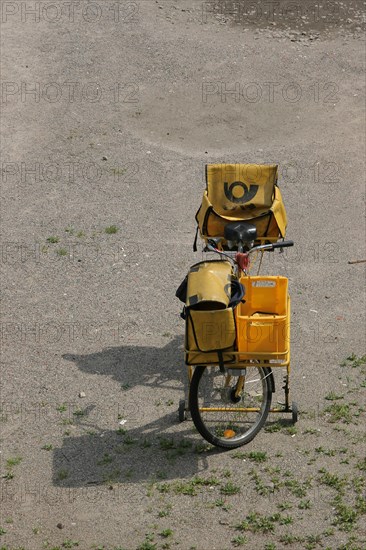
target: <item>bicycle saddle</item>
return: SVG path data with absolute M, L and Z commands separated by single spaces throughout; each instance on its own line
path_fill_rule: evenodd
M 238 221 L 236 222 L 232 222 L 227 224 L 224 229 L 224 235 L 225 239 L 229 241 L 246 243 L 251 242 L 256 240 L 257 236 L 257 231 L 256 226 L 250 223 Z

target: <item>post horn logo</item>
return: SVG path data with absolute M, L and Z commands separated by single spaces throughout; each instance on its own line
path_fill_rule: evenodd
M 246 184 L 240 181 L 235 181 L 229 185 L 228 182 L 224 182 L 224 189 L 225 195 L 231 202 L 239 204 L 243 204 L 248 202 L 253 199 L 257 192 L 259 185 L 252 185 L 248 188 Z

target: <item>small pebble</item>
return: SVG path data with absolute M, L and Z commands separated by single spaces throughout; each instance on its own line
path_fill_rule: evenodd
M 81 391 L 80 393 L 79 391 L 79 398 L 85 398 L 86 396 L 86 394 L 85 393 Z
M 63 529 L 64 527 L 65 526 L 61 523 L 58 523 L 57 526 L 58 529 Z
M 103 161 L 107 161 L 109 159 L 105 156 L 103 156 L 102 159 Z

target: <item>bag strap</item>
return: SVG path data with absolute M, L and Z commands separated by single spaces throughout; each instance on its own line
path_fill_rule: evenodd
M 227 307 L 232 307 L 233 309 L 242 301 L 245 294 L 245 288 L 239 280 L 235 279 L 233 279 L 231 283 L 231 298 L 229 303 Z
M 197 250 L 197 241 L 199 228 L 197 224 L 196 232 L 193 245 L 193 251 L 196 252 Z
M 186 276 L 177 289 L 175 295 L 179 300 L 185 303 L 186 302 L 187 294 L 188 275 L 186 275 Z
M 224 362 L 223 357 L 223 352 L 220 350 L 217 351 L 219 362 L 219 368 L 221 373 L 224 374 L 225 374 Z

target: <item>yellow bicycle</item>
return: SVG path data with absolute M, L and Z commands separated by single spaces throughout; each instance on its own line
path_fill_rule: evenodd
M 231 265 L 231 281 L 238 280 L 246 293 L 233 307 L 234 328 L 223 321 L 226 310 L 220 310 L 219 329 L 213 330 L 212 315 L 215 311 L 197 309 L 191 304 L 192 311 L 185 314 L 187 321 L 185 349 L 189 383 L 188 404 L 183 399 L 179 406 L 179 420 L 184 421 L 188 410 L 199 433 L 211 444 L 228 449 L 236 448 L 251 441 L 263 426 L 269 413 L 291 413 L 293 424 L 298 420 L 298 409 L 296 403 L 290 403 L 289 381 L 290 371 L 290 301 L 287 278 L 280 276 L 249 276 L 250 256 L 255 252 L 263 253 L 276 249 L 293 246 L 293 241 L 268 242 L 270 238 L 257 237 L 256 225 L 240 221 L 227 224 L 224 229 L 224 237 L 206 239 L 206 251 L 215 252 L 221 257 L 221 261 Z M 284 387 L 285 400 L 283 405 L 271 408 L 272 395 L 275 391 L 275 381 L 273 373 L 274 368 L 285 368 Z M 204 337 L 209 338 L 214 353 L 209 354 L 204 344 Z M 219 352 L 216 347 L 219 339 L 226 342 Z M 204 321 L 198 326 L 197 316 L 205 314 Z M 212 272 L 215 265 L 203 265 Z M 195 271 L 202 267 L 196 263 Z M 194 334 L 190 337 L 191 326 Z M 254 245 L 260 241 L 265 244 Z

